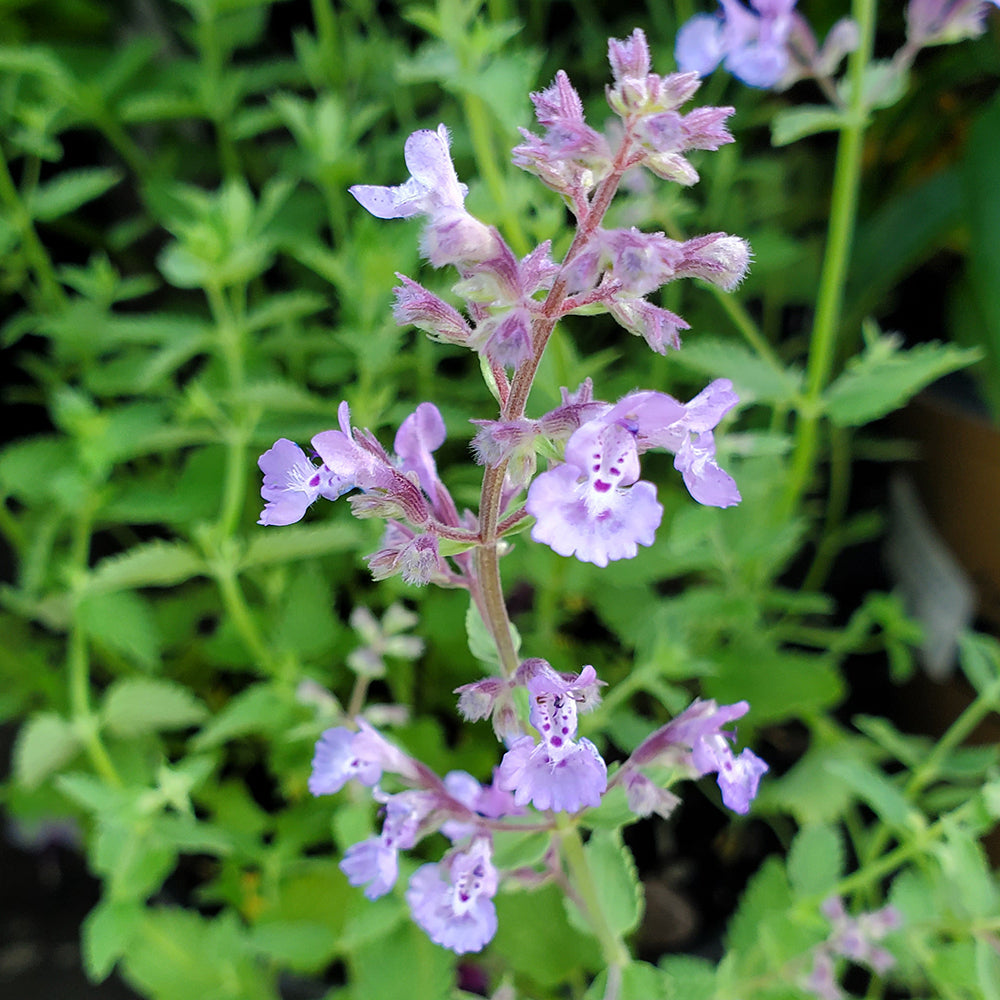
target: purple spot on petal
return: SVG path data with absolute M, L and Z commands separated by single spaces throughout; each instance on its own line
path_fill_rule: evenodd
M 604 493 L 611 489 L 611 484 L 600 480 L 594 480 L 593 487 L 598 493 Z

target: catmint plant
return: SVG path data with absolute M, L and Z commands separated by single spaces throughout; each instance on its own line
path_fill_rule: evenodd
M 483 470 L 479 510 L 460 510 L 438 472 L 433 453 L 446 441 L 446 425 L 434 403 L 424 401 L 401 423 L 390 452 L 370 431 L 354 427 L 346 401 L 339 408 L 339 427 L 312 436 L 312 457 L 284 438 L 261 456 L 265 526 L 297 522 L 315 501 L 345 496 L 354 516 L 387 522 L 380 547 L 367 559 L 373 577 L 464 590 L 496 647 L 497 674 L 458 687 L 458 712 L 469 723 L 488 719 L 505 749 L 488 784 L 459 769 L 440 776 L 385 737 L 365 718 L 360 705 L 317 743 L 308 789 L 316 796 L 338 793 L 349 781 L 369 788 L 383 815 L 381 833 L 348 847 L 340 865 L 349 881 L 373 901 L 391 891 L 399 878 L 400 856 L 437 831 L 451 843 L 440 859 L 415 869 L 404 892 L 413 919 L 433 941 L 459 954 L 482 950 L 498 930 L 495 898 L 502 881 L 554 880 L 579 902 L 611 965 L 622 962 L 621 946 L 595 907 L 592 877 L 571 841 L 609 792 L 620 786 L 634 816 L 669 815 L 679 802 L 671 784 L 715 773 L 725 805 L 741 815 L 749 809 L 767 765 L 748 748 L 734 756 L 728 726 L 750 708 L 699 700 L 641 743 L 624 762 L 608 764 L 595 742 L 580 733 L 580 717 L 600 705 L 602 682 L 591 663 L 569 673 L 557 671 L 540 655 L 521 657 L 501 587 L 500 559 L 509 535 L 531 523 L 530 538 L 564 556 L 603 568 L 652 544 L 664 513 L 654 483 L 641 477 L 640 456 L 654 448 L 668 453 L 695 502 L 724 509 L 742 500 L 736 482 L 718 461 L 714 431 L 740 402 L 729 379 L 717 378 L 687 403 L 657 390 L 636 390 L 612 402 L 597 398 L 591 378 L 563 391 L 560 405 L 536 418 L 527 415 L 532 385 L 547 344 L 561 318 L 580 313 L 605 313 L 660 355 L 680 348 L 685 319 L 650 300 L 651 294 L 673 280 L 695 276 L 728 291 L 743 279 L 752 256 L 746 240 L 718 232 L 681 241 L 632 228 L 605 228 L 608 207 L 627 172 L 644 169 L 675 184 L 693 185 L 699 177 L 687 154 L 733 141 L 725 123 L 733 108 L 682 110 L 700 86 L 697 73 L 654 74 L 645 34 L 637 28 L 630 37 L 608 43 L 613 80 L 606 97 L 621 125 L 606 135 L 587 123 L 579 96 L 564 72 L 532 99 L 541 132 L 524 131 L 512 159 L 562 198 L 577 223 L 564 259 L 555 261 L 548 241 L 519 258 L 497 230 L 471 215 L 451 158 L 447 127 L 413 132 L 403 150 L 410 177 L 398 186 L 356 185 L 350 192 L 369 213 L 383 219 L 423 218 L 420 250 L 433 266 L 455 268 L 461 311 L 404 274 L 398 276 L 394 317 L 431 337 L 475 352 L 500 412 L 475 419 L 473 451 Z M 495 837 L 529 829 L 551 833 L 551 845 L 533 868 L 504 871 L 495 862 Z M 369 615 L 354 624 L 371 633 L 373 655 L 380 642 Z

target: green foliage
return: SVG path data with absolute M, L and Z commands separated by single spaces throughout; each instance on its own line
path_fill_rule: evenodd
M 620 784 L 597 807 L 569 820 L 593 891 L 566 896 L 576 874 L 553 863 L 553 830 L 528 820 L 496 835 L 498 934 L 483 955 L 461 958 L 433 944 L 410 918 L 404 887 L 415 864 L 442 857 L 443 841 L 422 841 L 392 893 L 370 902 L 337 862 L 379 825 L 370 796 L 355 788 L 314 799 L 307 784 L 316 738 L 360 710 L 439 773 L 463 767 L 484 781 L 503 753 L 488 724 L 456 726 L 454 688 L 500 669 L 496 643 L 474 600 L 392 579 L 374 589 L 363 558 L 379 547 L 379 527 L 350 518 L 346 498 L 285 528 L 259 526 L 257 457 L 280 436 L 301 442 L 336 424 L 339 401 L 388 448 L 398 422 L 424 398 L 439 402 L 451 436 L 436 458 L 460 508 L 476 507 L 481 471 L 468 461 L 469 418 L 497 415 L 474 360 L 393 323 L 391 286 L 400 271 L 452 301 L 451 277 L 420 264 L 416 225 L 364 217 L 345 190 L 353 183 L 400 183 L 405 135 L 445 121 L 471 208 L 523 254 L 544 238 L 566 251 L 565 205 L 508 162 L 535 91 L 565 65 L 597 126 L 607 35 L 631 31 L 618 11 L 596 7 L 566 28 L 543 6 L 452 0 L 401 5 L 319 0 L 306 9 L 265 0 L 191 0 L 148 6 L 149 24 L 124 23 L 93 1 L 31 0 L 0 11 L 0 341 L 13 383 L 8 400 L 33 431 L 0 447 L 0 527 L 8 569 L 0 593 L 0 718 L 19 723 L 3 804 L 27 828 L 72 816 L 102 895 L 81 926 L 83 968 L 95 983 L 116 972 L 150 1000 L 276 1000 L 296 975 L 318 996 L 428 1000 L 458 996 L 458 961 L 526 999 L 792 1000 L 830 926 L 819 906 L 836 895 L 856 914 L 891 901 L 903 923 L 885 943 L 898 964 L 873 993 L 997 999 L 996 917 L 1000 888 L 979 840 L 1000 820 L 996 747 L 963 747 L 961 739 L 1000 704 L 1000 646 L 979 633 L 960 637 L 960 665 L 974 692 L 965 716 L 938 742 L 870 710 L 844 722 L 852 655 L 882 653 L 892 683 L 911 676 L 919 633 L 896 596 L 828 593 L 829 570 L 844 549 L 881 531 L 880 518 L 844 511 L 853 459 L 876 452 L 866 428 L 937 379 L 977 361 L 987 386 L 998 368 L 997 102 L 978 110 L 957 166 L 932 119 L 985 70 L 941 62 L 948 85 L 915 88 L 887 62 L 868 65 L 859 95 L 843 82 L 837 108 L 726 86 L 720 74 L 702 92 L 736 106 L 737 143 L 696 162 L 703 182 L 695 189 L 631 187 L 612 211 L 613 224 L 661 229 L 672 239 L 721 228 L 749 239 L 757 262 L 739 293 L 671 283 L 661 301 L 691 322 L 682 351 L 666 360 L 594 317 L 560 324 L 542 361 L 528 413 L 537 417 L 590 376 L 605 400 L 644 384 L 690 399 L 710 377 L 731 379 L 742 401 L 716 438 L 744 498 L 724 512 L 692 504 L 668 460 L 642 459 L 665 510 L 655 545 L 600 572 L 534 544 L 523 522 L 503 541 L 514 650 L 572 672 L 591 662 L 609 686 L 580 727 L 613 762 L 698 697 L 750 702 L 738 739 L 775 758 L 754 806 L 745 843 L 769 845 L 729 921 L 721 962 L 683 955 L 625 957 L 631 938 L 644 941 L 645 879 L 621 831 L 634 818 Z M 830 254 L 817 237 L 830 220 L 826 134 L 867 126 L 885 108 L 890 166 L 864 172 L 853 254 L 845 264 L 839 324 L 823 351 L 815 290 Z M 915 347 L 878 329 L 900 284 L 941 245 L 966 257 L 964 281 L 952 288 L 957 347 L 943 328 Z M 351 609 L 370 606 L 377 620 L 397 601 L 418 621 L 384 671 L 359 672 Z M 667 73 L 676 18 L 668 5 L 648 5 L 655 70 Z M 719 796 L 707 778 L 694 790 L 681 763 L 664 778 L 678 794 Z M 745 842 L 736 824 L 712 840 L 720 858 Z M 441 541 L 446 556 L 463 555 L 472 543 Z

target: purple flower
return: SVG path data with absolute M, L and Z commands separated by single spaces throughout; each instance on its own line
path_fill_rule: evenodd
M 369 900 L 374 900 L 388 893 L 396 883 L 398 876 L 398 851 L 384 843 L 381 837 L 373 837 L 352 846 L 346 852 L 339 865 L 351 885 L 355 887 L 366 886 L 364 894 Z
M 411 877 L 406 895 L 414 920 L 434 942 L 459 954 L 479 951 L 494 937 L 497 927 L 497 917 L 493 899 L 498 887 L 498 874 L 492 862 L 492 847 L 488 837 L 477 837 L 467 851 L 454 851 L 440 863 L 422 865 Z
M 675 464 L 692 496 L 702 504 L 724 507 L 740 502 L 740 495 L 733 479 L 717 465 L 711 429 L 738 400 L 729 381 L 719 379 L 686 405 L 666 394 L 649 391 L 633 393 L 580 426 L 568 439 L 563 462 L 536 477 L 529 488 L 525 508 L 536 520 L 531 538 L 549 545 L 555 552 L 604 567 L 611 560 L 635 557 L 638 545 L 652 545 L 663 512 L 652 483 L 639 480 L 639 453 L 657 446 L 675 452 Z
M 595 745 L 584 737 L 576 741 L 578 699 L 585 702 L 593 698 L 597 683 L 596 674 L 592 666 L 585 666 L 579 675 L 567 678 L 557 673 L 543 661 L 525 661 L 534 667 L 527 683 L 530 699 L 529 720 L 541 737 L 538 745 L 530 735 L 516 739 L 502 760 L 497 773 L 497 787 L 514 793 L 514 801 L 519 807 L 531 802 L 537 809 L 572 812 L 598 805 L 607 786 L 607 768 Z
M 258 465 L 264 475 L 261 495 L 267 502 L 258 522 L 263 525 L 288 525 L 300 520 L 309 506 L 319 497 L 334 500 L 353 486 L 349 478 L 337 475 L 324 465 L 318 468 L 295 442 L 282 438 L 258 458 Z
M 343 477 L 362 490 L 362 495 L 351 498 L 352 512 L 359 517 L 400 518 L 417 527 L 425 526 L 431 520 L 428 501 L 417 482 L 401 472 L 369 431 L 356 431 L 351 427 L 349 405 L 343 401 L 338 408 L 339 430 L 325 430 L 312 438 L 312 445 L 333 473 Z M 407 460 L 414 469 L 419 465 L 421 473 L 428 473 L 434 466 L 425 444 L 420 444 L 420 438 L 427 435 L 427 420 L 415 415 L 413 419 L 425 427 L 423 431 L 416 428 L 403 434 L 402 440 L 408 452 Z M 428 478 L 428 485 L 435 487 L 435 496 L 439 485 L 435 475 Z M 420 404 L 431 408 L 430 423 L 438 411 L 430 404 Z M 428 411 L 421 411 L 426 419 Z
M 412 177 L 399 186 L 354 185 L 349 190 L 362 206 L 378 218 L 391 219 L 425 215 L 429 219 L 422 238 L 422 251 L 434 266 L 485 259 L 494 252 L 497 240 L 493 232 L 466 211 L 464 204 L 467 186 L 459 182 L 450 156 L 448 131 L 442 123 L 436 130 L 419 130 L 409 135 L 404 148 L 404 159 Z
M 721 9 L 717 15 L 697 15 L 682 26 L 676 38 L 675 55 L 680 69 L 706 76 L 721 62 L 728 71 L 750 86 L 768 88 L 777 85 L 788 71 L 791 61 L 788 43 L 794 25 L 793 10 L 796 0 L 750 0 L 752 11 L 737 0 L 720 0 Z
M 326 730 L 317 742 L 308 787 L 313 795 L 335 794 L 350 780 L 355 779 L 368 786 L 373 786 L 380 780 L 383 770 L 413 779 L 420 775 L 416 763 L 387 741 L 364 719 L 358 718 L 359 731 L 353 731 L 344 727 L 337 727 Z
M 714 700 L 696 700 L 686 710 L 665 726 L 655 732 L 640 745 L 622 767 L 619 780 L 628 784 L 631 775 L 641 766 L 656 763 L 685 769 L 694 777 L 716 772 L 724 804 L 735 812 L 745 814 L 757 792 L 760 779 L 769 766 L 747 748 L 735 758 L 729 744 L 733 738 L 732 734 L 722 732 L 722 727 L 746 714 L 750 706 L 744 701 L 726 706 L 717 706 Z M 639 782 L 635 793 L 637 801 L 648 792 Z

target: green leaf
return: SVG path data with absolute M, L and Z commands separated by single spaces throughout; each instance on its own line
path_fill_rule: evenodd
M 84 966 L 89 979 L 95 983 L 103 981 L 110 973 L 115 964 L 128 949 L 144 907 L 133 900 L 112 900 L 104 898 L 88 913 L 81 926 L 81 948 Z
M 273 733 L 286 729 L 290 723 L 291 709 L 286 697 L 278 692 L 271 684 L 262 683 L 253 685 L 232 698 L 220 712 L 204 726 L 202 730 L 191 742 L 192 749 L 200 751 L 220 744 L 230 739 L 254 733 Z
M 584 849 L 600 903 L 602 913 L 613 931 L 623 936 L 638 927 L 644 908 L 644 895 L 632 854 L 622 841 L 620 830 L 612 831 L 594 830 Z
M 135 591 L 120 591 L 111 593 L 92 593 L 84 597 L 78 606 L 77 619 L 90 638 L 127 657 L 146 669 L 154 667 L 159 659 L 161 647 L 161 637 L 148 603 Z
M 981 352 L 938 342 L 920 344 L 908 350 L 902 350 L 900 337 L 890 334 L 866 335 L 867 342 L 864 351 L 849 362 L 845 372 L 830 385 L 825 396 L 827 411 L 831 421 L 839 426 L 859 426 L 879 418 L 900 407 L 924 387 L 944 375 L 970 365 L 981 357 Z
M 470 651 L 476 659 L 485 664 L 492 666 L 499 666 L 499 657 L 493 637 L 482 618 L 474 601 L 470 601 L 465 620 L 466 632 Z M 516 628 L 511 624 L 511 637 L 516 653 L 520 648 L 520 636 Z
M 46 712 L 34 715 L 20 728 L 13 751 L 14 775 L 19 783 L 28 788 L 36 788 L 50 775 L 75 757 L 81 746 L 78 733 L 71 723 L 55 713 Z
M 172 587 L 194 576 L 208 573 L 205 563 L 190 546 L 177 542 L 170 543 L 158 540 L 131 547 L 127 552 L 102 560 L 91 573 L 86 589 L 89 595 L 152 586 Z
M 382 937 L 354 951 L 348 958 L 351 974 L 351 982 L 357 997 L 386 998 L 399 996 L 401 987 L 404 982 L 407 1000 L 441 1000 L 448 996 L 454 981 L 453 954 L 431 942 L 427 935 L 411 921 L 407 920 Z
M 328 584 L 315 565 L 309 562 L 300 573 L 293 576 L 284 595 L 283 606 L 275 626 L 274 645 L 279 649 L 284 649 L 304 657 L 317 655 L 330 647 L 336 637 L 338 629 L 337 622 L 332 612 L 332 600 Z
M 122 963 L 126 979 L 143 995 L 159 1000 L 192 1000 L 196 997 L 217 1000 L 269 1000 L 273 995 L 268 975 L 264 975 L 248 948 L 235 913 L 230 911 L 214 919 L 205 918 L 193 910 L 160 907 L 148 909 L 137 923 L 132 943 Z
M 94 167 L 61 172 L 51 180 L 40 185 L 31 198 L 28 208 L 33 218 L 46 222 L 50 222 L 74 211 L 82 205 L 99 197 L 122 180 L 122 174 L 115 169 Z
M 959 638 L 960 664 L 969 681 L 980 695 L 992 688 L 995 698 L 997 694 L 996 687 L 1000 679 L 1000 645 L 994 637 L 980 633 L 966 632 Z M 995 701 L 994 708 L 1000 708 Z
M 742 403 L 757 401 L 779 404 L 795 402 L 801 390 L 803 374 L 799 368 L 776 368 L 740 342 L 729 339 L 706 337 L 697 337 L 685 342 L 684 350 L 677 354 L 677 364 L 711 377 L 725 377 L 731 379 Z
M 170 681 L 151 678 L 128 678 L 115 681 L 107 692 L 102 709 L 103 721 L 114 734 L 127 737 L 168 729 L 184 728 L 198 724 L 208 716 L 207 709 L 189 689 Z
M 776 147 L 787 145 L 807 136 L 826 131 L 837 131 L 847 126 L 851 120 L 848 112 L 835 109 L 825 105 L 800 105 L 795 107 L 782 109 L 773 116 L 771 127 L 771 144 Z
M 580 932 L 569 922 L 561 891 L 552 884 L 531 892 L 501 892 L 495 899 L 498 916 L 498 931 L 490 947 L 493 954 L 501 957 L 510 970 L 530 977 L 544 987 L 556 987 L 581 967 L 592 972 L 601 965 L 598 945 L 592 936 Z
M 913 830 L 913 822 L 922 821 L 920 814 L 911 806 L 898 788 L 879 770 L 871 764 L 855 760 L 840 759 L 830 761 L 827 766 L 829 771 L 846 782 L 878 815 L 885 822 L 896 829 Z
M 713 1000 L 715 995 L 716 973 L 714 965 L 708 960 L 687 955 L 669 955 L 660 960 L 659 966 L 668 977 L 668 997 L 672 1000 Z
M 336 952 L 337 940 L 331 929 L 321 923 L 305 920 L 271 920 L 254 925 L 248 933 L 248 942 L 250 947 L 267 958 L 300 973 L 318 972 L 326 967 Z
M 660 969 L 645 962 L 635 960 L 624 966 L 620 971 L 620 982 L 617 990 L 613 995 L 620 1000 L 672 1000 L 673 994 L 671 977 Z M 602 1000 L 608 995 L 607 989 L 610 972 L 605 969 L 597 976 L 584 996 L 584 1000 Z
M 836 828 L 828 825 L 815 825 L 806 827 L 799 831 L 792 843 L 787 860 L 788 878 L 797 896 L 823 896 L 837 883 L 844 871 L 844 846 L 842 838 Z
M 323 524 L 315 526 L 301 525 L 279 528 L 261 528 L 260 533 L 253 536 L 240 562 L 240 569 L 283 563 L 305 558 L 315 558 L 329 554 L 351 552 L 357 547 L 361 537 L 359 526 L 354 522 L 344 521 Z

